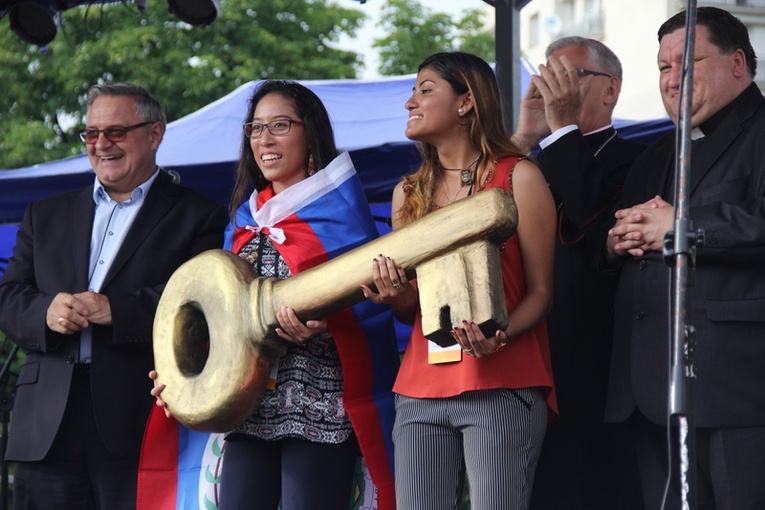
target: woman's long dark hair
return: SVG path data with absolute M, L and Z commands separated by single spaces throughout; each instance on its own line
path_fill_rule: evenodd
M 250 122 L 259 102 L 268 94 L 278 94 L 291 102 L 299 118 L 304 124 L 309 152 L 312 156 L 317 170 L 324 168 L 337 156 L 338 152 L 335 144 L 333 131 L 327 110 L 316 94 L 306 87 L 294 81 L 269 80 L 263 82 L 257 87 L 249 101 L 245 122 Z M 233 220 L 237 209 L 254 190 L 261 191 L 269 184 L 257 164 L 248 138 L 243 132 L 241 147 L 234 188 L 229 206 L 229 211 Z

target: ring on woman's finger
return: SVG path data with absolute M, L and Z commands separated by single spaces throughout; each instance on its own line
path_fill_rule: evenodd
M 64 318 L 63 317 L 59 317 L 57 322 L 60 324 L 64 321 Z
M 566 78 L 567 76 L 568 78 L 569 74 L 567 70 L 564 70 L 564 73 L 563 73 Z
M 399 283 L 393 283 L 392 285 L 393 289 L 397 290 L 401 288 L 401 284 Z
M 464 352 L 469 354 L 469 353 L 473 352 L 474 349 L 472 347 L 468 349 L 463 349 Z

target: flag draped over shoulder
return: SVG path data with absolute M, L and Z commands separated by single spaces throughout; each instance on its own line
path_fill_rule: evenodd
M 377 230 L 355 169 L 348 153 L 343 153 L 322 170 L 275 195 L 270 185 L 260 193 L 254 192 L 249 200 L 238 209 L 234 224 L 227 228 L 223 247 L 237 253 L 260 231 L 269 236 L 293 273 L 298 273 L 334 258 L 377 237 Z
M 344 152 L 322 170 L 277 194 L 269 187 L 259 193 L 255 193 L 238 210 L 234 222 L 226 231 L 224 248 L 238 253 L 258 232 L 268 236 L 289 267 L 293 275 L 332 259 L 377 237 L 377 230 L 355 169 L 349 155 Z M 392 432 L 394 413 L 392 387 L 398 367 L 398 357 L 391 309 L 365 301 L 327 317 L 328 327 L 336 342 L 344 374 L 344 406 L 352 424 L 371 476 L 377 488 L 379 510 L 395 510 Z M 150 435 L 147 427 L 142 456 L 146 453 Z M 153 510 L 172 510 L 177 507 L 151 506 Z M 141 478 L 139 473 L 139 494 L 141 490 Z

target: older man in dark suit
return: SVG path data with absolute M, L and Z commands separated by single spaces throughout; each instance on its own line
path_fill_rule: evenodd
M 89 91 L 87 125 L 81 135 L 96 176 L 92 186 L 29 205 L 22 223 L 12 258 L 0 284 L 0 329 L 28 353 L 19 375 L 6 460 L 14 461 L 14 507 L 20 509 L 76 508 L 81 509 L 135 509 L 137 467 L 143 431 L 151 405 L 152 329 L 155 309 L 166 281 L 179 265 L 200 252 L 221 246 L 227 215 L 223 206 L 176 184 L 154 161 L 167 123 L 162 107 L 145 89 L 124 83 L 93 86 Z
M 694 484 L 698 508 L 735 510 L 765 508 L 765 321 L 765 156 L 765 99 L 754 82 L 756 59 L 745 25 L 726 11 L 710 7 L 698 8 L 691 122 L 695 139 L 692 143 L 688 198 L 693 225 L 706 230 L 706 241 L 698 247 L 695 274 L 687 296 L 686 323 L 696 328 L 694 401 L 697 448 L 689 453 L 698 474 Z M 671 473 L 675 482 L 680 468 L 667 468 L 667 451 L 677 460 L 679 451 L 667 445 L 667 436 L 677 439 L 677 430 L 667 433 L 670 336 L 669 269 L 662 257 L 663 238 L 673 227 L 673 207 L 667 202 L 673 198 L 675 145 L 673 133 L 653 145 L 637 159 L 624 184 L 623 203 L 633 207 L 617 211 L 617 223 L 609 232 L 606 257 L 621 264 L 616 306 L 615 341 L 606 418 L 613 421 L 632 420 L 639 434 L 641 472 L 646 508 L 660 508 L 665 482 Z M 660 28 L 658 61 L 661 93 L 668 115 L 676 121 L 685 31 L 685 12 L 668 19 Z M 679 508 L 681 499 L 677 483 L 673 483 L 666 508 Z
M 549 424 L 536 473 L 530 508 L 538 510 L 568 508 L 609 509 L 633 508 L 633 502 L 640 503 L 637 482 L 630 483 L 630 476 L 616 477 L 607 458 L 614 452 L 627 456 L 632 446 L 620 438 L 615 427 L 604 425 L 604 411 L 611 351 L 613 299 L 617 278 L 596 272 L 596 256 L 601 242 L 596 227 L 609 217 L 629 168 L 646 146 L 620 138 L 612 125 L 612 115 L 621 91 L 622 67 L 618 57 L 601 42 L 580 37 L 565 37 L 550 44 L 547 49 L 547 64 L 539 66 L 539 75 L 534 77 L 522 105 L 518 129 L 512 139 L 526 153 L 539 142 L 538 162 L 556 198 L 559 213 L 555 260 L 554 303 L 548 318 L 552 364 L 561 418 Z

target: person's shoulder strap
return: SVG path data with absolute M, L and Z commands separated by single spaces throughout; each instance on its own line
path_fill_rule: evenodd
M 513 195 L 513 190 L 512 175 L 518 163 L 524 160 L 529 160 L 529 158 L 525 156 L 521 156 L 519 157 L 507 157 L 499 160 L 496 165 L 496 172 L 500 178 L 505 173 L 507 173 L 507 187 L 504 189 L 511 195 Z

